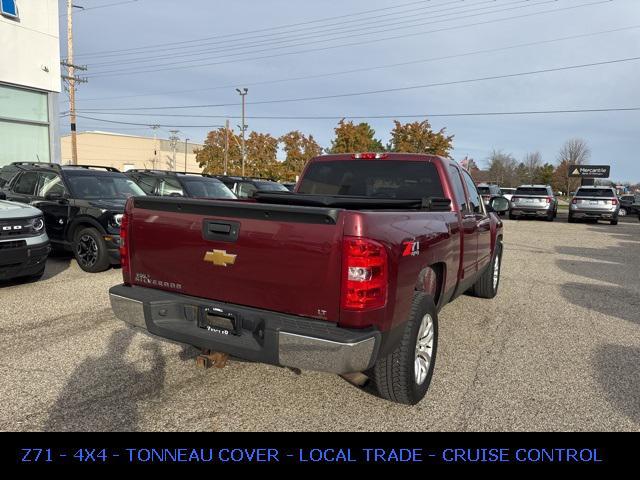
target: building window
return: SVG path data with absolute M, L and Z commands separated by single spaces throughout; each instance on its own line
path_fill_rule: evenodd
M 15 0 L 0 0 L 0 13 L 7 16 L 18 19 L 18 12 L 16 2 Z
M 21 89 L 0 85 L 0 119 L 17 120 L 31 122 L 48 122 L 48 109 L 47 102 L 48 98 L 47 93 Z

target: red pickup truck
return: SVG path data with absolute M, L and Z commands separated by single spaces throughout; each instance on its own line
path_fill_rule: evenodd
M 431 155 L 363 153 L 319 156 L 308 162 L 294 192 L 259 192 L 251 200 L 213 200 L 139 196 L 128 201 L 121 228 L 121 258 L 124 283 L 109 289 L 113 311 L 119 319 L 168 339 L 250 360 L 283 366 L 345 374 L 362 371 L 382 398 L 413 405 L 424 397 L 432 377 L 437 346 L 439 308 L 467 290 L 480 297 L 493 298 L 498 290 L 502 249 L 502 222 L 492 211 L 507 211 L 509 202 L 497 197 L 485 206 L 469 174 L 451 160 Z

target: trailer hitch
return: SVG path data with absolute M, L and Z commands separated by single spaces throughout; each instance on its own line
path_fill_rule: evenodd
M 204 349 L 201 354 L 196 357 L 196 365 L 201 368 L 206 369 L 213 367 L 220 368 L 224 368 L 226 364 L 230 354 L 219 352 L 213 352 L 209 350 Z

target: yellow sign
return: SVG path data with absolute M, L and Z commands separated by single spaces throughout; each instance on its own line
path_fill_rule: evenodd
M 216 266 L 222 266 L 226 267 L 229 265 L 234 265 L 237 255 L 232 254 L 228 254 L 225 250 L 213 250 L 205 254 L 203 261 L 211 263 Z

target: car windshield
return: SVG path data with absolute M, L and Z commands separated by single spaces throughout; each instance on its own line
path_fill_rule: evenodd
M 182 177 L 181 180 L 187 193 L 191 197 L 197 197 L 223 199 L 233 199 L 237 198 L 230 189 L 218 180 L 204 177 L 196 177 L 192 178 L 188 177 Z
M 533 196 L 548 196 L 548 192 L 546 188 L 524 187 L 517 188 L 515 193 L 516 195 Z
M 133 196 L 144 196 L 145 194 L 141 188 L 130 179 L 122 175 L 69 175 L 68 182 L 75 198 L 84 199 L 127 198 Z
M 502 190 L 501 188 L 501 193 L 504 194 L 511 194 L 515 192 L 517 190 L 513 188 L 503 188 Z
M 372 161 L 354 160 L 350 161 L 320 161 L 312 163 L 308 168 L 298 187 L 298 193 L 324 195 L 339 195 L 408 200 L 432 197 L 440 199 L 444 196 L 437 171 L 433 163 L 422 161 L 406 161 L 376 160 Z
M 576 193 L 576 197 L 598 197 L 611 198 L 616 196 L 613 190 L 604 188 L 600 189 L 584 189 L 580 188 Z
M 288 192 L 289 190 L 283 185 L 279 183 L 273 182 L 259 181 L 254 182 L 254 183 L 258 190 L 263 191 L 284 191 Z

